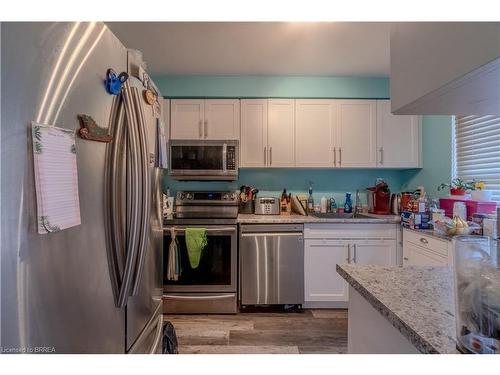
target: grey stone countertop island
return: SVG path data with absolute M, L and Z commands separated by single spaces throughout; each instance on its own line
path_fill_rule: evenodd
M 338 273 L 376 310 L 384 317 L 421 353 L 457 354 L 456 343 L 454 295 L 452 270 L 447 267 L 389 267 L 370 265 L 351 265 L 343 264 L 336 267 Z

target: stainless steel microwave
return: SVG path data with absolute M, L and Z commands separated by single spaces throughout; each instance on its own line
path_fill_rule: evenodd
M 239 144 L 237 140 L 171 140 L 169 148 L 169 174 L 172 179 L 181 180 L 236 180 L 238 177 L 239 165 Z

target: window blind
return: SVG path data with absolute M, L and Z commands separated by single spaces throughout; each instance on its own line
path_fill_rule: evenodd
M 455 143 L 454 147 L 455 153 L 454 165 L 455 169 L 455 176 L 467 180 L 475 179 L 484 181 L 486 185 L 485 190 L 493 190 L 493 200 L 500 202 L 500 116 L 455 116 Z

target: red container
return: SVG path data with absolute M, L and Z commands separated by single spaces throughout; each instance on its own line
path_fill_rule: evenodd
M 445 215 L 451 218 L 453 217 L 453 207 L 455 202 L 464 202 L 466 206 L 467 214 L 467 220 L 472 222 L 472 215 L 476 213 L 481 214 L 490 214 L 495 212 L 497 206 L 496 202 L 486 201 L 478 201 L 466 199 L 439 198 L 440 208 L 445 210 Z
M 457 188 L 450 188 L 450 193 L 451 195 L 460 196 L 464 196 L 466 192 L 466 190 L 465 189 Z
M 369 212 L 374 214 L 385 215 L 390 214 L 390 198 L 391 194 L 387 184 L 385 182 L 381 182 L 374 187 L 367 188 L 368 192 Z

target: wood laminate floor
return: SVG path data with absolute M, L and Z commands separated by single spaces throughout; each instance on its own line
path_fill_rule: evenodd
M 184 354 L 266 354 L 347 353 L 347 310 L 339 309 L 331 310 L 303 310 L 299 312 L 246 312 L 233 315 L 164 315 L 165 320 L 171 321 L 176 329 L 179 346 L 179 353 Z

